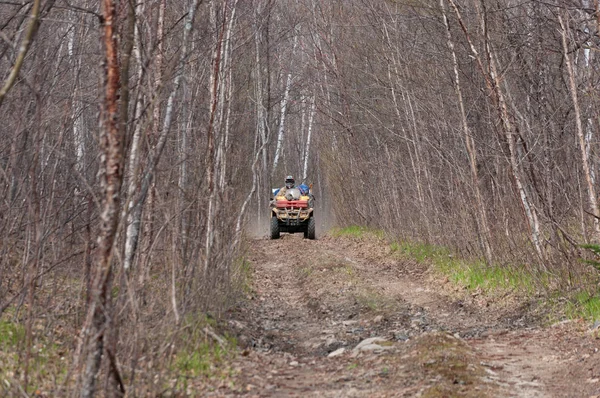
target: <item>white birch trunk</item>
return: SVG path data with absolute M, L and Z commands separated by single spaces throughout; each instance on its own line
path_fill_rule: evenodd
M 311 100 L 311 104 L 309 112 L 308 123 L 306 143 L 304 151 L 304 160 L 302 177 L 302 181 L 305 182 L 307 178 L 308 174 L 308 169 L 310 150 L 311 141 L 313 125 L 316 105 L 316 99 L 314 95 Z
M 68 35 L 67 49 L 69 61 L 73 62 L 75 72 L 74 77 L 73 100 L 71 116 L 71 119 L 73 123 L 73 137 L 76 155 L 76 169 L 79 174 L 83 175 L 85 167 L 84 161 L 85 153 L 85 135 L 83 119 L 83 108 L 82 103 L 79 99 L 79 88 L 80 82 L 79 75 L 81 68 L 81 51 L 76 60 L 74 59 L 75 37 L 76 25 L 74 21 L 69 30 Z M 76 16 L 73 12 L 73 19 L 76 20 Z
M 190 5 L 187 19 L 184 28 L 182 46 L 178 66 L 179 64 L 180 68 L 175 77 L 173 87 L 167 102 L 163 124 L 161 132 L 153 152 L 148 159 L 148 167 L 144 176 L 136 202 L 131 204 L 130 217 L 128 220 L 124 264 L 124 269 L 129 270 L 133 262 L 138 243 L 142 211 L 144 207 L 148 191 L 152 183 L 154 170 L 164 147 L 171 125 L 175 97 L 179 88 L 183 72 L 183 66 L 187 53 L 187 45 L 198 3 L 201 0 L 193 0 Z
M 232 35 L 235 25 L 235 17 L 238 0 L 235 0 L 232 6 L 232 10 L 225 38 L 225 48 L 223 52 L 224 56 L 222 71 L 226 76 L 225 78 L 224 89 L 222 89 L 222 102 L 221 107 L 226 106 L 223 134 L 221 137 L 219 148 L 217 155 L 218 184 L 220 192 L 225 191 L 227 168 L 227 150 L 229 146 L 230 119 L 231 113 L 231 98 L 233 87 L 233 69 L 231 64 L 232 50 L 231 45 Z M 222 125 L 222 120 L 220 125 Z
M 147 264 L 145 257 L 150 253 L 153 238 L 154 226 L 154 209 L 156 197 L 155 181 L 153 180 L 149 190 L 146 206 L 147 211 L 144 212 L 144 220 L 141 226 L 143 229 L 143 240 L 144 246 L 140 253 L 140 266 Z M 157 42 L 158 40 L 154 77 L 154 92 L 157 98 L 162 84 L 163 76 L 162 71 L 164 42 L 163 37 L 166 0 L 161 0 L 159 4 L 159 12 L 157 24 Z M 152 130 L 148 140 L 150 144 L 151 150 L 156 145 L 156 141 L 159 134 L 161 110 L 159 101 L 154 101 L 152 116 Z M 145 279 L 148 275 L 149 269 L 140 269 L 139 276 L 140 285 L 143 285 Z
M 510 120 L 504 94 L 501 89 L 501 83 L 497 71 L 496 62 L 494 56 L 488 47 L 490 68 L 490 76 L 494 84 L 497 98 L 501 122 L 509 148 L 509 158 L 511 166 L 512 175 L 523 207 L 527 218 L 530 229 L 532 241 L 537 253 L 542 260 L 545 259 L 540 236 L 541 236 L 539 222 L 536 211 L 531 202 L 521 178 L 516 146 L 515 139 L 514 129 Z
M 501 88 L 501 82 L 497 72 L 496 62 L 493 54 L 489 46 L 489 40 L 486 36 L 486 51 L 488 56 L 489 68 L 489 74 L 484 67 L 480 55 L 471 40 L 457 5 L 455 4 L 454 0 L 447 0 L 452 7 L 457 17 L 468 42 L 471 52 L 476 61 L 490 91 L 494 95 L 502 127 L 502 129 L 509 147 L 509 161 L 511 168 L 511 172 L 515 186 L 525 214 L 534 247 L 539 257 L 544 261 L 545 258 L 540 239 L 540 230 L 539 223 L 535 209 L 531 203 L 521 178 L 515 143 L 514 131 L 509 115 L 505 98 Z M 486 26 L 483 26 L 483 31 L 487 32 Z M 482 19 L 482 24 L 485 24 L 485 19 Z
M 220 108 L 218 95 L 219 87 L 219 74 L 221 67 L 217 62 L 221 55 L 221 50 L 218 45 L 220 32 L 216 31 L 214 41 L 212 44 L 215 49 L 212 53 L 210 68 L 211 73 L 209 81 L 210 89 L 210 95 L 209 110 L 210 119 L 208 133 L 208 158 L 207 173 L 208 197 L 208 209 L 206 219 L 206 232 L 203 274 L 204 279 L 206 282 L 211 259 L 213 242 L 214 238 L 213 221 L 215 211 L 214 194 L 214 171 L 215 164 L 213 158 L 214 139 L 219 127 L 219 117 L 218 113 Z M 210 3 L 210 23 L 211 27 L 217 27 L 217 13 L 215 0 Z M 227 11 L 223 10 L 224 14 Z
M 208 272 L 212 259 L 212 250 L 215 239 L 214 228 L 214 218 L 218 211 L 218 203 L 216 203 L 216 196 L 217 158 L 215 148 L 216 140 L 220 134 L 224 104 L 224 82 L 222 78 L 223 64 L 228 61 L 224 55 L 224 35 L 226 31 L 226 27 L 232 28 L 232 24 L 228 22 L 228 10 L 227 3 L 224 1 L 222 10 L 223 18 L 219 29 L 216 33 L 215 48 L 213 52 L 211 67 L 211 80 L 210 78 L 211 90 L 210 117 L 207 141 L 208 139 L 207 149 L 208 148 L 207 180 L 209 200 L 208 201 L 208 210 L 206 220 L 206 235 L 204 265 L 204 279 L 207 280 Z M 214 21 L 213 26 L 217 26 L 216 19 L 218 13 L 213 1 L 211 4 L 211 21 Z
M 289 95 L 291 86 L 293 79 L 292 67 L 294 63 L 294 57 L 296 49 L 298 37 L 296 34 L 294 37 L 294 42 L 291 56 L 290 61 L 289 69 L 285 86 L 284 95 L 281 105 L 281 110 L 276 149 L 271 174 L 273 174 L 278 164 L 283 145 L 285 128 L 285 124 L 286 112 L 289 99 Z
M 444 5 L 444 0 L 440 0 L 440 6 L 447 33 L 447 44 L 452 56 L 455 85 L 455 89 L 458 101 L 465 142 L 469 159 L 472 183 L 477 207 L 480 235 L 479 239 L 488 265 L 492 264 L 492 253 L 490 244 L 491 236 L 488 225 L 486 212 L 479 186 L 479 178 L 477 168 L 476 150 L 474 141 L 471 135 L 467 120 L 461 88 L 457 58 Z
M 260 140 L 260 144 L 262 161 L 262 165 L 261 172 L 258 177 L 260 186 L 266 186 L 267 170 L 267 133 L 266 128 L 267 124 L 266 115 L 266 111 L 264 108 L 262 67 L 260 52 L 260 43 L 262 35 L 258 24 L 259 16 L 261 13 L 261 5 L 259 0 L 255 12 L 254 36 L 255 42 L 255 82 L 257 114 L 257 129 Z M 262 220 L 262 217 L 264 204 L 261 201 L 263 196 L 259 190 L 257 197 L 257 216 L 259 224 Z
M 589 152 L 584 133 L 581 118 L 581 113 L 579 103 L 575 78 L 575 72 L 570 58 L 568 54 L 569 52 L 567 41 L 567 26 L 559 13 L 558 19 L 561 26 L 561 30 L 563 50 L 563 54 L 568 75 L 568 81 L 574 108 L 576 128 L 580 146 L 582 166 L 587 186 L 587 191 L 590 209 L 594 216 L 594 241 L 600 241 L 600 223 L 598 218 L 600 214 L 597 201 L 592 172 L 590 166 Z
M 126 204 L 123 208 L 123 212 L 121 219 L 127 218 L 127 228 L 125 234 L 125 253 L 130 253 L 133 251 L 133 242 L 129 237 L 133 227 L 130 225 L 133 223 L 132 212 L 134 205 L 134 199 L 138 182 L 140 141 L 143 123 L 138 122 L 135 127 L 130 146 L 128 166 L 126 170 L 126 177 L 128 181 L 127 188 L 127 200 Z M 138 69 L 138 84 L 141 84 L 144 72 L 142 67 L 143 63 L 140 47 L 141 37 L 137 24 L 134 31 L 134 44 L 133 51 L 137 61 Z M 143 95 L 139 89 L 135 110 L 135 120 L 140 120 L 143 108 Z M 124 259 L 124 269 L 129 270 L 131 265 L 127 260 L 128 256 L 125 254 Z M 138 5 L 136 12 L 139 16 L 143 11 L 143 2 L 142 5 Z

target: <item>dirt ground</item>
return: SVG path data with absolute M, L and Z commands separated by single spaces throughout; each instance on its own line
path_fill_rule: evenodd
M 311 242 L 297 235 L 283 235 L 280 240 L 256 239 L 248 256 L 254 267 L 252 290 L 246 301 L 229 314 L 229 324 L 244 350 L 232 364 L 232 379 L 213 382 L 200 392 L 206 396 L 310 397 L 600 397 L 600 340 L 585 322 L 561 322 L 551 325 L 529 304 L 517 301 L 492 299 L 459 289 L 420 265 L 391 255 L 384 241 L 325 237 Z

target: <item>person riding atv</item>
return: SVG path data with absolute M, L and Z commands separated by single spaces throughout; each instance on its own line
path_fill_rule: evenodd
M 295 188 L 295 180 L 292 175 L 288 175 L 285 179 L 285 185 L 281 188 L 278 191 L 277 196 L 285 196 L 286 192 L 291 189 Z
M 271 239 L 278 239 L 281 232 L 295 233 L 296 232 L 303 232 L 305 238 L 311 239 L 315 239 L 315 224 L 313 207 L 314 201 L 314 197 L 310 192 L 310 188 L 304 184 L 296 187 L 294 177 L 290 175 L 285 178 L 285 186 L 279 189 L 273 189 L 273 198 L 271 202 L 271 222 L 270 220 Z

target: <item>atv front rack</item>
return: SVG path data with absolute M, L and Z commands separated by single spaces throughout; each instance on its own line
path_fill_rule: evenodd
M 308 208 L 308 201 L 306 200 L 278 200 L 276 203 L 276 207 L 279 209 L 283 208 L 290 209 L 304 209 Z
M 278 219 L 287 226 L 298 226 L 309 218 L 311 212 L 308 208 L 308 201 L 304 200 L 294 200 L 290 201 L 286 200 L 280 200 L 276 202 L 276 214 Z

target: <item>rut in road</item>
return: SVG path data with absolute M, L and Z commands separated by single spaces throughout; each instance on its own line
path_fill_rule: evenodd
M 577 323 L 562 323 L 557 326 L 542 328 L 532 311 L 519 305 L 501 306 L 460 293 L 455 295 L 440 277 L 434 276 L 423 266 L 391 254 L 384 241 L 376 239 L 324 238 L 310 242 L 296 235 L 285 235 L 279 240 L 260 239 L 253 242 L 249 257 L 254 267 L 252 296 L 233 315 L 230 323 L 237 331 L 241 344 L 249 347 L 236 362 L 236 381 L 233 388 L 221 387 L 217 394 L 248 394 L 258 396 L 367 396 L 371 397 L 420 396 L 461 396 L 576 397 L 600 394 L 598 341 L 582 333 Z M 373 337 L 385 339 L 362 350 L 354 349 L 360 342 Z

